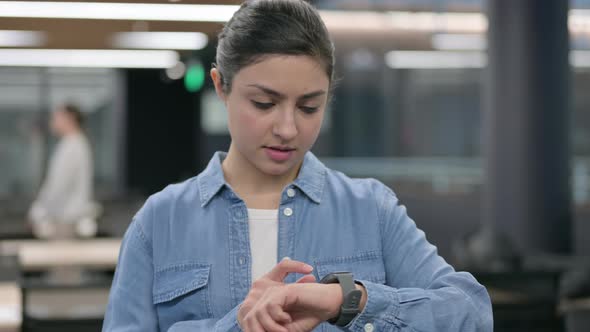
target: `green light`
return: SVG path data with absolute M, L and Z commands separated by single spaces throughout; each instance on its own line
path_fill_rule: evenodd
M 196 92 L 200 90 L 203 86 L 205 79 L 205 72 L 203 67 L 201 63 L 194 63 L 189 66 L 185 74 L 184 80 L 185 88 L 190 92 Z

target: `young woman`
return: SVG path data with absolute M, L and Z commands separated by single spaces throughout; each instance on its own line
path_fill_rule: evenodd
M 261 0 L 245 2 L 220 33 L 215 68 L 210 72 L 217 93 L 226 106 L 232 142 L 227 153 L 216 153 L 203 173 L 185 182 L 170 186 L 149 198 L 132 222 L 124 238 L 102 331 L 340 331 L 492 331 L 491 305 L 487 292 L 470 274 L 456 271 L 443 260 L 410 218 L 392 191 L 376 180 L 351 178 L 327 168 L 309 151 L 318 136 L 333 83 L 333 47 L 327 31 L 316 10 L 302 0 Z

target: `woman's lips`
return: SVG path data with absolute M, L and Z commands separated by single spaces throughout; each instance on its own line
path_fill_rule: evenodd
M 295 149 L 290 148 L 276 147 L 264 147 L 266 153 L 269 157 L 271 159 L 274 161 L 279 162 L 283 162 L 291 158 L 295 150 Z

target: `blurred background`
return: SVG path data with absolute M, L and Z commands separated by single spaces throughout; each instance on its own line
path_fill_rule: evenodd
M 590 93 L 590 0 L 364 0 L 314 0 L 335 42 L 339 84 L 314 151 L 326 165 L 355 177 L 375 177 L 393 188 L 410 214 L 444 258 L 459 268 L 472 271 L 492 293 L 496 331 L 590 331 L 590 290 L 588 266 L 590 258 Z M 120 237 L 147 196 L 199 173 L 216 150 L 226 150 L 230 142 L 223 105 L 218 101 L 208 74 L 215 55 L 217 33 L 237 8 L 238 1 L 174 0 L 166 1 L 35 2 L 0 1 L 0 299 L 0 331 L 84 331 L 99 331 Z M 86 130 L 94 152 L 95 195 L 103 206 L 96 239 L 60 244 L 35 239 L 24 221 L 43 178 L 56 141 L 47 127 L 51 112 L 64 102 L 77 103 L 86 116 Z M 55 269 L 66 265 L 81 272 L 78 278 L 55 278 Z M 59 260 L 73 251 L 87 253 L 66 263 Z M 96 254 L 102 247 L 115 258 Z M 66 304 L 56 309 L 56 299 Z

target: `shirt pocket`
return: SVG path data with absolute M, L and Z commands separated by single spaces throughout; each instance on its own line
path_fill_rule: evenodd
M 153 293 L 153 303 L 155 306 L 161 326 L 169 326 L 176 321 L 205 319 L 212 317 L 210 304 L 209 287 L 210 265 L 197 263 L 185 263 L 164 268 L 156 271 L 154 276 Z
M 353 255 L 332 257 L 316 259 L 315 262 L 315 269 L 317 273 L 318 280 L 331 273 L 338 272 L 352 272 L 355 280 L 362 280 L 380 284 L 385 284 L 386 280 L 385 269 L 381 253 L 377 251 L 371 251 L 367 252 L 363 252 Z

